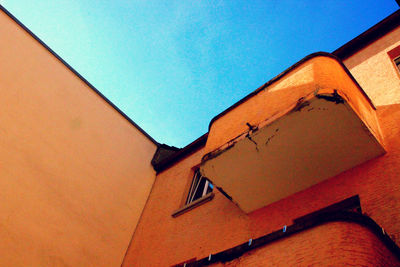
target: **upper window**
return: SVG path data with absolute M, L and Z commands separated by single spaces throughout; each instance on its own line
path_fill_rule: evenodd
M 387 52 L 388 55 L 395 65 L 398 71 L 400 72 L 400 46 L 398 46 L 393 49 Z
M 188 204 L 204 196 L 213 191 L 213 187 L 214 187 L 212 184 L 206 177 L 202 176 L 199 170 L 196 170 L 194 174 L 192 182 L 187 199 L 185 204 Z
M 395 65 L 396 65 L 400 73 L 400 56 L 395 59 L 394 60 Z

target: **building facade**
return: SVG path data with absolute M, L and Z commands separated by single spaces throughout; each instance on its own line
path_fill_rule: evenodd
M 219 266 L 275 266 L 332 265 L 400 266 L 400 10 L 394 13 L 332 53 L 316 53 L 309 55 L 214 118 L 207 133 L 182 149 L 159 144 L 141 129 L 0 5 L 0 80 L 2 119 L 2 144 L 0 181 L 2 186 L 0 212 L 1 266 Z
M 400 78 L 399 67 L 394 60 L 399 56 L 400 36 L 400 12 L 392 15 L 331 54 L 319 53 L 310 55 L 216 117 L 211 121 L 208 133 L 173 155 L 160 160 L 155 165 L 157 172 L 156 180 L 125 258 L 122 266 L 307 266 L 312 265 L 349 266 L 398 266 L 400 237 L 400 189 L 399 184 L 400 148 Z M 206 194 L 188 204 L 187 196 L 191 193 L 194 175 L 198 169 L 214 186 L 212 193 Z

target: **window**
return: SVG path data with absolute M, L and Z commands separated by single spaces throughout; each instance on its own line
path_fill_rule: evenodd
M 176 217 L 189 211 L 203 204 L 212 200 L 214 196 L 214 193 L 212 193 L 214 186 L 206 177 L 202 176 L 198 168 L 194 173 L 193 178 L 191 182 L 190 189 L 183 206 L 171 214 L 172 217 Z
M 197 169 L 194 174 L 192 182 L 187 199 L 186 200 L 186 205 L 204 196 L 213 191 L 213 187 L 214 187 L 210 181 L 205 177 L 201 175 L 200 171 Z
M 400 46 L 398 46 L 393 49 L 387 52 L 388 55 L 392 61 L 395 65 L 400 75 Z
M 397 67 L 400 73 L 400 57 L 396 57 L 398 58 L 394 59 L 394 62 Z

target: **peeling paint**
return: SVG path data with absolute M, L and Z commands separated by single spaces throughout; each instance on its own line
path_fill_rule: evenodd
M 255 131 L 259 128 L 257 126 L 253 125 L 252 125 L 248 122 L 245 124 L 249 127 L 249 131 Z
M 225 152 L 234 147 L 237 141 L 232 141 L 234 142 L 230 142 L 229 146 L 226 146 L 228 147 L 222 149 L 218 149 L 209 153 L 205 154 L 202 158 L 203 163 L 204 162 L 211 159 L 216 157 Z
M 310 105 L 310 102 L 308 101 L 303 100 L 306 98 L 303 97 L 301 98 L 297 101 L 296 106 L 291 110 L 294 112 L 300 111 L 305 107 Z
M 248 122 L 246 124 L 249 129 L 248 131 L 234 138 L 227 143 L 230 144 L 226 147 L 221 147 L 218 149 L 208 153 L 202 157 L 202 162 L 209 160 L 218 156 L 229 149 L 233 147 L 236 143 L 240 141 L 242 135 L 256 145 L 257 152 L 259 151 L 258 144 L 249 135 L 259 130 L 259 126 L 253 125 Z M 337 103 L 335 104 L 345 103 L 344 99 L 338 94 L 336 89 L 332 94 L 316 94 L 317 90 L 314 93 L 315 97 L 319 99 L 323 99 L 327 101 Z M 303 110 L 306 107 L 310 106 L 311 102 L 305 97 L 298 98 L 296 105 L 286 114 Z M 272 136 L 266 140 L 265 144 L 266 146 L 274 136 Z M 315 109 L 311 107 L 306 110 L 309 112 Z M 329 110 L 326 108 L 318 108 L 318 110 Z M 275 130 L 278 131 L 279 129 Z
M 251 142 L 255 144 L 256 145 L 255 149 L 256 147 L 257 152 L 259 152 L 258 146 L 257 142 L 256 142 L 250 137 L 250 133 L 249 132 L 246 136 L 246 138 L 248 138 Z
M 319 99 L 323 99 L 328 101 L 333 102 L 337 104 L 342 104 L 344 103 L 344 99 L 337 93 L 337 89 L 336 91 L 335 89 L 333 94 L 318 94 L 315 96 Z
M 265 145 L 269 145 L 268 144 L 275 136 L 275 134 L 267 138 L 266 143 L 265 141 Z

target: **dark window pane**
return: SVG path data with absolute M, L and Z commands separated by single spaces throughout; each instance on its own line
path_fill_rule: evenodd
M 202 178 L 196 191 L 194 196 L 193 201 L 197 199 L 202 197 L 203 191 L 205 186 L 206 180 L 205 178 Z
M 400 72 L 400 57 L 399 57 L 394 60 L 394 61 L 396 65 Z

